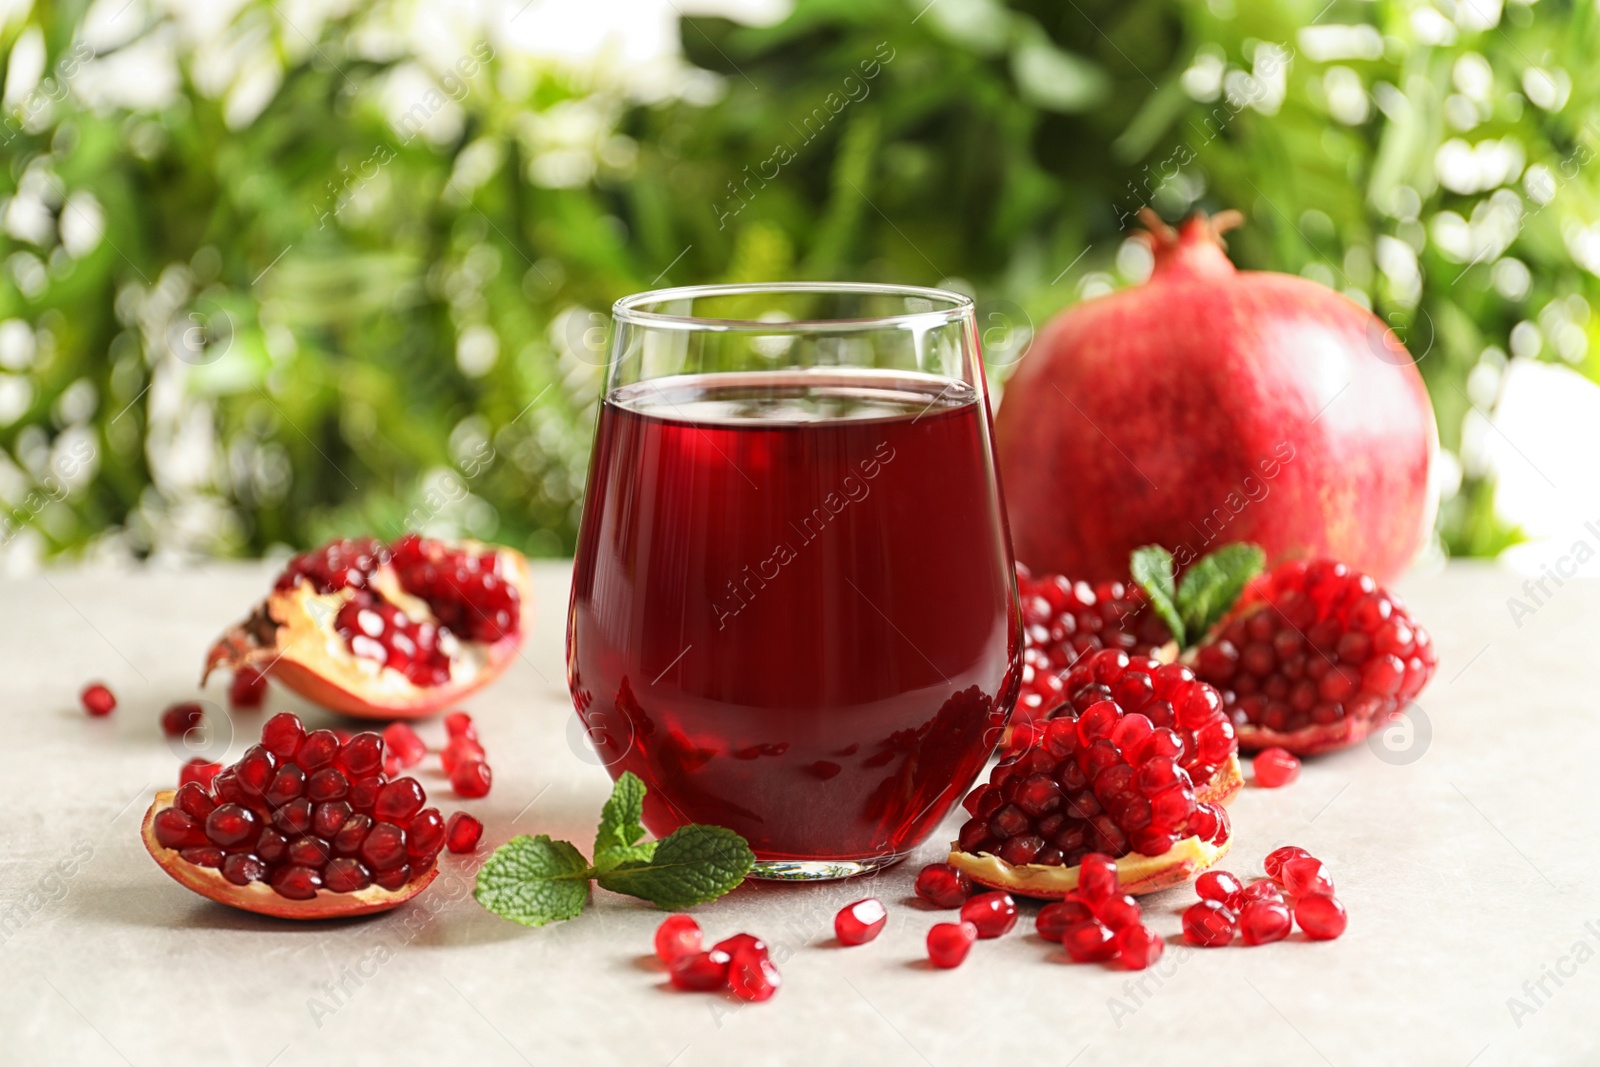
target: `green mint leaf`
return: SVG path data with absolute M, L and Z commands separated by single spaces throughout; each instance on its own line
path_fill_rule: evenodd
M 609 890 L 642 898 L 666 909 L 681 909 L 716 899 L 742 882 L 754 863 L 754 855 L 743 838 L 731 830 L 714 826 L 689 825 L 681 828 L 658 843 L 653 856 L 649 861 L 630 861 L 599 875 L 599 885 Z
M 553 841 L 547 834 L 532 838 L 522 834 L 496 850 L 479 870 L 474 896 L 483 907 L 506 919 L 530 926 L 541 926 L 550 922 L 574 918 L 581 912 L 588 898 L 591 873 L 588 863 L 573 845 L 565 841 Z
M 1172 554 L 1160 545 L 1147 545 L 1133 551 L 1130 563 L 1130 570 L 1133 578 L 1148 596 L 1152 608 L 1168 627 L 1181 648 L 1186 643 L 1185 625 L 1178 609 L 1174 575 L 1175 571 Z
M 641 821 L 646 786 L 633 772 L 624 772 L 616 782 L 611 795 L 603 808 L 594 846 L 594 868 L 600 872 L 608 871 L 625 862 L 648 862 L 656 849 L 656 842 L 639 842 L 647 833 Z
M 1247 583 L 1263 569 L 1266 559 L 1261 548 L 1251 543 L 1235 543 L 1220 548 L 1196 562 L 1186 573 L 1178 589 L 1176 604 L 1194 641 L 1199 641 L 1229 611 Z

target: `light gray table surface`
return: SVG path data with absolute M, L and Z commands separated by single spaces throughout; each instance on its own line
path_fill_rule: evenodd
M 1600 795 L 1596 783 L 1600 583 L 1567 582 L 1533 614 L 1513 619 L 1506 599 L 1521 595 L 1522 577 L 1489 567 L 1456 564 L 1400 586 L 1439 644 L 1441 663 L 1408 748 L 1362 747 L 1308 762 L 1298 783 L 1277 792 L 1247 788 L 1233 806 L 1237 837 L 1226 867 L 1251 874 L 1275 844 L 1301 843 L 1329 862 L 1352 918 L 1339 941 L 1191 951 L 1175 941 L 1188 887 L 1145 898 L 1147 922 L 1173 941 L 1152 973 L 1074 965 L 1032 933 L 1032 906 L 1013 935 L 980 944 L 960 970 L 932 973 L 923 961 L 925 929 L 948 915 L 922 909 L 910 895 L 911 878 L 958 826 L 957 816 L 911 860 L 871 881 L 808 887 L 749 884 L 694 913 L 714 937 L 746 929 L 767 939 L 782 962 L 783 989 L 759 1006 L 670 990 L 648 952 L 659 911 L 601 890 L 577 921 L 529 930 L 484 913 L 466 894 L 478 857 L 453 857 L 429 894 L 388 915 L 331 924 L 290 924 L 233 911 L 187 892 L 155 867 L 138 840 L 138 823 L 154 791 L 173 784 L 177 761 L 155 724 L 166 703 L 193 695 L 206 642 L 267 588 L 265 566 L 213 566 L 187 572 L 58 570 L 0 582 L 0 1064 L 177 1064 L 624 1063 L 643 1066 L 774 1063 L 967 1064 L 1477 1064 L 1600 1063 Z M 574 733 L 561 660 L 569 565 L 536 567 L 538 622 L 523 659 L 499 685 L 468 701 L 497 775 L 490 797 L 461 805 L 485 820 L 489 845 L 521 832 L 547 832 L 588 846 L 609 779 Z M 831 916 L 841 904 L 868 894 L 890 904 L 889 926 L 875 943 L 847 950 L 832 943 Z M 90 721 L 76 706 L 76 691 L 92 677 L 108 680 L 122 703 L 110 720 Z M 263 715 L 235 714 L 232 756 L 255 739 Z M 420 777 L 447 811 L 457 806 L 436 770 Z M 303 706 L 275 689 L 267 710 Z

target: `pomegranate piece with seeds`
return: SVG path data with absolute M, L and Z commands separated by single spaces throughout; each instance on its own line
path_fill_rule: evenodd
M 1222 711 L 1222 697 L 1185 666 L 1131 658 L 1119 649 L 1097 652 L 1066 674 L 1071 701 L 1040 726 L 1029 745 L 1010 754 L 963 803 L 972 816 L 961 828 L 949 861 L 979 883 L 1035 896 L 1058 898 L 1082 886 L 1081 895 L 1092 906 L 1103 894 L 1148 892 L 1179 883 L 1216 860 L 1227 849 L 1229 826 L 1220 804 L 1232 798 L 1242 785 L 1233 728 Z
M 929 960 L 934 967 L 948 969 L 958 967 L 966 958 L 979 935 L 976 927 L 968 921 L 937 923 L 929 929 L 926 939 L 926 944 Z
M 530 588 L 526 560 L 512 549 L 474 543 L 452 544 L 408 534 L 389 546 L 369 538 L 336 541 L 295 558 L 278 578 L 270 595 L 247 619 L 224 634 L 207 656 L 206 675 L 218 667 L 265 673 L 312 702 L 358 717 L 415 718 L 436 712 L 498 677 L 515 657 L 531 621 Z
M 960 907 L 972 893 L 972 882 L 964 873 L 947 863 L 933 863 L 924 867 L 915 878 L 914 889 L 917 896 L 935 907 L 946 908 Z
M 1154 656 L 1172 641 L 1172 634 L 1149 607 L 1142 592 L 1135 585 L 1120 582 L 1078 583 L 1060 575 L 1034 575 L 1019 563 L 1016 568 L 1024 628 L 1025 648 L 1021 689 L 1013 714 L 1012 727 L 1025 726 L 1044 719 L 1067 700 L 1064 675 L 1081 658 L 1107 648 L 1119 649 L 1134 657 Z
M 85 711 L 92 717 L 103 717 L 109 715 L 117 706 L 116 698 L 110 689 L 103 683 L 95 682 L 86 686 L 80 693 L 80 702 Z
M 873 898 L 867 898 L 845 906 L 835 916 L 834 925 L 837 939 L 844 945 L 859 945 L 874 940 L 886 925 L 887 910 L 881 902 Z
M 1298 778 L 1300 770 L 1300 760 L 1284 748 L 1275 746 L 1261 751 L 1254 757 L 1252 764 L 1256 784 L 1264 788 L 1277 788 L 1291 783 Z
M 1221 690 L 1242 746 L 1251 752 L 1276 746 L 1300 756 L 1351 746 L 1379 727 L 1421 691 L 1435 672 L 1438 657 L 1427 631 L 1411 617 L 1398 597 L 1378 586 L 1372 578 L 1331 560 L 1288 562 L 1252 581 L 1230 614 L 1195 652 L 1198 675 Z
M 344 917 L 388 910 L 424 890 L 437 874 L 437 856 L 446 844 L 447 829 L 438 811 L 426 808 L 423 788 L 412 779 L 386 780 L 371 772 L 352 786 L 344 771 L 373 771 L 384 743 L 376 733 L 359 733 L 342 743 L 330 730 L 306 732 L 296 716 L 284 712 L 264 724 L 261 744 L 251 747 L 237 763 L 214 774 L 207 785 L 187 771 L 180 790 L 159 792 L 144 821 L 144 843 L 159 865 L 175 880 L 205 897 L 249 911 L 293 919 Z
M 477 846 L 483 831 L 482 823 L 472 815 L 462 812 L 455 812 L 449 819 L 446 830 L 446 845 L 450 852 L 459 854 L 472 852 Z
M 1294 908 L 1294 919 L 1308 938 L 1315 940 L 1328 940 L 1341 936 L 1349 923 L 1344 906 L 1332 895 L 1313 894 L 1298 898 Z
M 694 919 L 684 914 L 673 914 L 661 923 L 654 936 L 654 950 L 657 957 L 664 963 L 670 966 L 679 959 L 702 952 L 702 940 L 700 927 Z

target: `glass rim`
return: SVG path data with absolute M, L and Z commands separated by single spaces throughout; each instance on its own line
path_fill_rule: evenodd
M 882 283 L 832 282 L 776 282 L 768 283 L 733 283 L 675 287 L 641 292 L 618 299 L 611 308 L 614 322 L 665 329 L 735 332 L 861 332 L 876 329 L 930 328 L 959 322 L 975 308 L 973 299 L 963 294 L 938 288 Z M 642 306 L 675 300 L 717 296 L 788 294 L 855 294 L 920 298 L 943 303 L 944 307 L 888 315 L 845 319 L 781 320 L 777 321 L 715 318 L 644 310 Z

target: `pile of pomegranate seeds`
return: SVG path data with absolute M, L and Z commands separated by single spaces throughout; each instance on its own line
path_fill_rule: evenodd
M 492 772 L 486 760 L 485 751 L 479 743 L 474 725 L 469 715 L 463 712 L 452 712 L 443 718 L 449 740 L 441 755 L 441 764 L 457 795 L 468 798 L 479 798 L 488 794 L 492 784 Z
M 161 731 L 168 737 L 175 738 L 182 737 L 190 730 L 201 725 L 204 717 L 204 710 L 200 704 L 195 702 L 182 702 L 169 706 L 163 713 L 160 720 Z
M 834 924 L 836 937 L 841 944 L 849 946 L 864 944 L 873 940 L 880 934 L 887 922 L 887 908 L 875 898 L 866 898 L 845 906 L 835 916 Z
M 431 870 L 445 844 L 446 827 L 438 810 L 426 807 L 426 793 L 413 778 L 387 779 L 383 773 L 384 741 L 376 733 L 359 733 L 342 742 L 332 730 L 306 731 L 297 716 L 284 712 L 266 721 L 260 744 L 251 747 L 237 763 L 215 775 L 208 789 L 194 780 L 179 787 L 173 806 L 157 813 L 153 826 L 158 842 L 197 866 L 216 868 L 234 885 L 264 882 L 285 899 L 310 900 L 322 888 L 338 893 L 359 891 L 373 885 L 394 891 Z
M 937 862 L 926 865 L 915 878 L 914 891 L 919 898 L 936 907 L 943 908 L 961 907 L 972 893 L 973 884 L 966 874 L 948 863 Z
M 1221 690 L 1235 724 L 1247 723 L 1281 734 L 1346 722 L 1359 727 L 1359 735 L 1400 708 L 1423 688 L 1436 669 L 1437 655 L 1427 632 L 1410 617 L 1398 597 L 1380 588 L 1372 579 L 1333 561 L 1286 563 L 1252 585 L 1219 636 L 1198 650 L 1198 674 Z
M 454 638 L 490 643 L 515 634 L 520 626 L 521 596 L 515 584 L 502 574 L 499 554 L 492 549 L 479 552 L 408 534 L 389 546 L 370 538 L 338 540 L 294 558 L 276 582 L 276 590 L 285 591 L 302 581 L 310 582 L 319 594 L 351 590 L 334 619 L 334 629 L 343 637 L 353 654 L 402 672 L 416 687 L 440 686 L 450 680 L 449 642 Z M 412 618 L 405 610 L 382 597 L 372 582 L 375 572 L 390 565 L 402 589 L 425 602 L 436 621 Z
M 1152 857 L 1165 853 L 1182 837 L 1197 836 L 1213 844 L 1226 840 L 1230 826 L 1220 805 L 1196 802 L 1196 784 L 1205 785 L 1238 748 L 1233 728 L 1223 713 L 1220 695 L 1185 666 L 1131 658 L 1119 649 L 1102 650 L 1068 672 L 1067 683 L 1072 696 L 1062 715 L 1043 723 L 1037 743 L 1007 759 L 962 802 L 972 816 L 959 831 L 959 848 L 966 853 L 990 853 L 1009 863 L 1075 866 L 1092 851 L 1118 857 L 1134 851 Z
M 1275 746 L 1263 750 L 1254 757 L 1252 763 L 1256 784 L 1264 788 L 1277 788 L 1291 783 L 1298 778 L 1301 764 L 1299 759 L 1282 747 Z
M 86 686 L 80 693 L 80 701 L 85 711 L 92 717 L 103 717 L 109 715 L 117 706 L 116 698 L 110 689 L 102 683 L 96 682 Z
M 255 709 L 261 707 L 266 697 L 268 687 L 266 675 L 250 667 L 240 667 L 234 674 L 229 687 L 229 702 L 231 707 L 238 709 Z
M 1348 925 L 1345 909 L 1335 896 L 1332 879 L 1323 863 L 1298 846 L 1285 846 L 1269 854 L 1263 864 L 1270 878 L 1246 886 L 1227 871 L 1208 871 L 1196 880 L 1196 891 L 1202 899 L 1183 914 L 1184 937 L 1191 943 L 1203 947 L 1219 947 L 1232 943 L 1236 932 L 1246 945 L 1258 945 L 1285 939 L 1296 922 L 1310 940 L 1326 940 L 1339 937 Z
M 1024 674 L 1012 722 L 1023 725 L 1045 717 L 1068 698 L 1062 675 L 1083 657 L 1106 648 L 1120 649 L 1132 656 L 1147 657 L 1172 639 L 1168 629 L 1148 606 L 1139 588 L 1118 582 L 1077 583 L 1059 575 L 1041 575 L 1037 579 L 1020 563 L 1016 567 L 1025 638 Z
M 1078 889 L 1059 902 L 1045 906 L 1036 918 L 1036 929 L 1045 940 L 1060 942 L 1074 962 L 1103 962 L 1118 960 L 1129 969 L 1142 970 L 1154 963 L 1165 949 L 1162 939 L 1142 923 L 1142 907 L 1135 898 L 1121 892 L 1118 886 L 1115 862 L 1108 855 L 1090 854 L 1082 862 Z
M 770 958 L 765 942 L 748 933 L 739 933 L 703 951 L 701 932 L 697 923 L 687 915 L 675 914 L 663 921 L 654 937 L 655 954 L 667 967 L 671 984 L 676 988 L 691 991 L 709 991 L 726 990 L 742 1000 L 754 1002 L 770 999 L 781 985 L 781 976 Z

